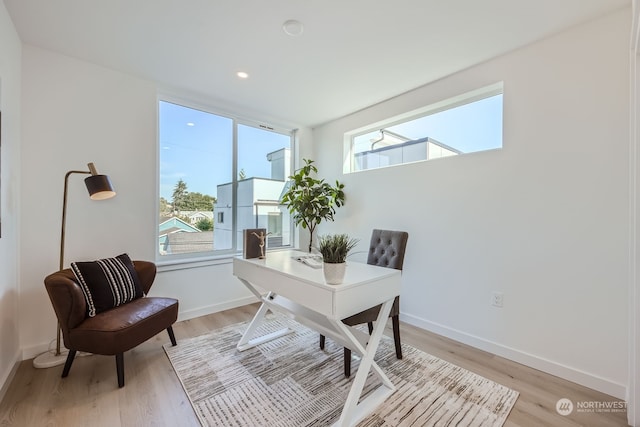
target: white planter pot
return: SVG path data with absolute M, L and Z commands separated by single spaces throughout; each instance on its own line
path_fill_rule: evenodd
M 345 273 L 346 269 L 346 262 L 342 263 L 323 263 L 323 270 L 326 283 L 334 285 L 341 284 L 344 278 Z

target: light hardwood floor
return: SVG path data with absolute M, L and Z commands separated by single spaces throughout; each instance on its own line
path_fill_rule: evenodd
M 46 369 L 34 369 L 30 360 L 22 362 L 0 405 L 0 426 L 36 427 L 41 426 L 109 426 L 199 426 L 198 420 L 161 346 L 169 341 L 168 335 L 164 332 L 125 354 L 125 388 L 118 389 L 114 357 L 94 356 L 77 358 L 67 379 L 60 378 L 62 366 Z M 626 426 L 626 412 L 599 413 L 575 412 L 565 418 L 556 412 L 555 405 L 560 398 L 568 398 L 575 402 L 609 402 L 618 400 L 612 397 L 416 328 L 402 323 L 401 330 L 403 342 L 519 391 L 520 395 L 504 426 L 592 426 L 596 427 Z M 174 329 L 179 346 L 181 339 L 197 336 L 227 325 L 249 320 L 258 308 L 255 304 L 176 323 Z

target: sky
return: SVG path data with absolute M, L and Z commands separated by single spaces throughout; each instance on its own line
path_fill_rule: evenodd
M 428 137 L 466 153 L 491 149 L 502 147 L 502 111 L 503 95 L 500 94 L 454 108 L 446 110 L 398 125 L 386 127 L 384 128 L 413 140 Z M 358 145 L 355 152 L 370 150 L 371 139 L 379 138 L 379 131 L 357 137 Z
M 228 118 L 162 101 L 160 105 L 159 135 L 160 143 L 160 196 L 171 202 L 173 190 L 177 182 L 181 179 L 187 184 L 187 191 L 216 196 L 216 185 L 232 182 L 233 147 L 233 120 Z M 246 125 L 238 124 L 238 172 L 243 169 L 247 177 L 258 177 L 267 178 L 271 176 L 270 164 L 266 157 L 268 153 L 290 146 L 290 136 Z
M 163 101 L 160 104 L 160 196 L 171 202 L 176 183 L 181 179 L 187 184 L 187 192 L 198 192 L 216 197 L 217 185 L 232 182 L 233 146 L 233 119 Z M 385 128 L 411 139 L 429 137 L 466 153 L 502 147 L 502 108 L 503 96 L 500 94 L 404 123 Z M 243 170 L 247 178 L 252 177 L 271 178 L 270 163 L 266 158 L 267 154 L 285 147 L 289 148 L 291 143 L 290 136 L 251 126 L 238 124 L 238 171 Z M 371 139 L 378 137 L 379 131 L 355 137 L 354 146 L 356 152 L 370 149 Z

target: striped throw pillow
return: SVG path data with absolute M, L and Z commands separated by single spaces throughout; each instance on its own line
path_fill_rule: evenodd
M 93 317 L 99 313 L 126 303 L 143 296 L 142 287 L 132 262 L 126 253 L 113 258 L 107 258 L 89 262 L 71 262 L 71 268 L 83 292 L 87 305 L 87 317 Z

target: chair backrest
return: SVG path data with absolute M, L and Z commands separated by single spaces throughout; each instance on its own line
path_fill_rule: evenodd
M 381 230 L 375 228 L 372 233 L 367 262 L 369 264 L 402 270 L 405 255 L 405 251 L 408 238 L 408 233 L 403 231 Z
M 65 338 L 68 331 L 83 322 L 86 316 L 86 303 L 81 288 L 76 282 L 75 276 L 69 268 L 48 275 L 44 280 L 44 283 Z M 147 261 L 139 261 L 137 260 L 133 262 L 144 292 L 146 295 L 152 286 L 156 273 L 156 267 L 154 263 Z

